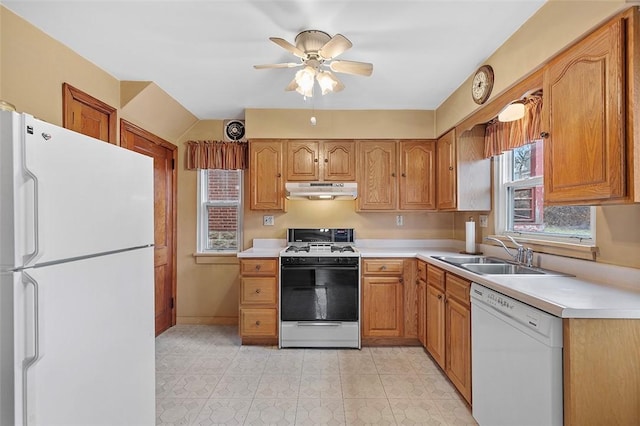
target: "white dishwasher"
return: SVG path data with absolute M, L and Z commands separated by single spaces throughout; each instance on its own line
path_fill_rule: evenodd
M 472 348 L 472 414 L 480 426 L 542 426 L 563 424 L 562 362 L 562 319 L 554 316 L 473 282 L 471 289 L 472 318 L 471 322 Z

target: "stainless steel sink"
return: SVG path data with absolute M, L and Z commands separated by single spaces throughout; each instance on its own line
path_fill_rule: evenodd
M 572 276 L 567 274 L 550 270 L 540 268 L 530 267 L 498 258 L 485 256 L 431 256 L 434 258 L 451 264 L 477 274 L 484 275 L 536 275 L 559 276 Z
M 456 265 L 467 264 L 500 264 L 507 263 L 502 259 L 484 256 L 432 256 L 433 258 L 449 263 Z
M 543 271 L 521 265 L 506 263 L 500 264 L 461 264 L 462 267 L 472 272 L 487 275 L 545 275 Z

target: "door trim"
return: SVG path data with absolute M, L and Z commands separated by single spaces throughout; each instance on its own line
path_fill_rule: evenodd
M 109 137 L 107 142 L 113 144 L 117 144 L 117 133 L 116 129 L 117 123 L 117 109 L 78 89 L 65 82 L 62 87 L 63 91 L 62 95 L 63 99 L 63 127 L 68 128 L 73 121 L 72 114 L 72 100 L 83 104 L 90 108 L 103 113 L 108 116 L 108 127 Z
M 171 289 L 171 295 L 173 302 L 171 306 L 171 325 L 176 325 L 177 287 L 177 199 L 177 173 L 178 147 L 175 145 L 123 119 L 120 119 L 120 146 L 126 147 L 126 131 L 130 132 L 146 139 L 162 147 L 172 151 L 172 161 L 173 165 L 172 172 L 172 212 L 171 219 L 173 227 L 172 236 L 172 257 L 171 262 L 172 266 Z

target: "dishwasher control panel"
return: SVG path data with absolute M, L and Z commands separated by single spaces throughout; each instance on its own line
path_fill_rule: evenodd
M 561 319 L 517 300 L 476 283 L 472 283 L 471 292 L 471 302 L 483 304 L 506 316 L 527 328 L 536 332 L 545 337 L 550 338 L 556 333 L 558 326 L 561 328 Z

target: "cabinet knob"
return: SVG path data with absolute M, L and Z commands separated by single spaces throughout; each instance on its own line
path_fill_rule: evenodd
M 255 324 L 256 326 L 260 326 L 261 324 L 262 323 L 258 320 L 256 320 Z
M 259 264 L 255 266 L 255 268 L 258 272 L 261 268 L 261 264 L 260 266 Z
M 256 294 L 259 294 L 261 291 L 260 287 L 259 289 L 258 287 L 255 291 Z
M 277 176 L 279 179 L 281 177 L 281 173 L 278 173 Z
M 386 265 L 382 265 L 380 269 L 383 271 L 387 269 Z
M 406 173 L 403 172 L 401 175 L 402 177 L 406 177 Z
M 391 175 L 392 177 L 396 177 L 396 176 L 395 172 L 392 172 Z
M 399 278 L 399 283 L 402 284 L 404 283 L 404 279 L 403 278 Z
M 453 171 L 454 167 L 453 169 L 453 166 L 449 166 L 449 170 L 452 171 Z
M 544 131 L 540 133 L 540 137 L 543 138 L 547 138 L 549 137 L 549 133 L 548 132 L 544 132 Z
M 440 301 L 441 300 L 443 296 L 441 295 L 443 294 L 438 294 L 437 297 Z
M 330 162 L 329 161 L 329 160 L 325 158 L 324 161 L 326 163 Z
M 317 158 L 313 160 L 315 161 L 313 162 L 316 162 L 317 164 L 318 160 Z

